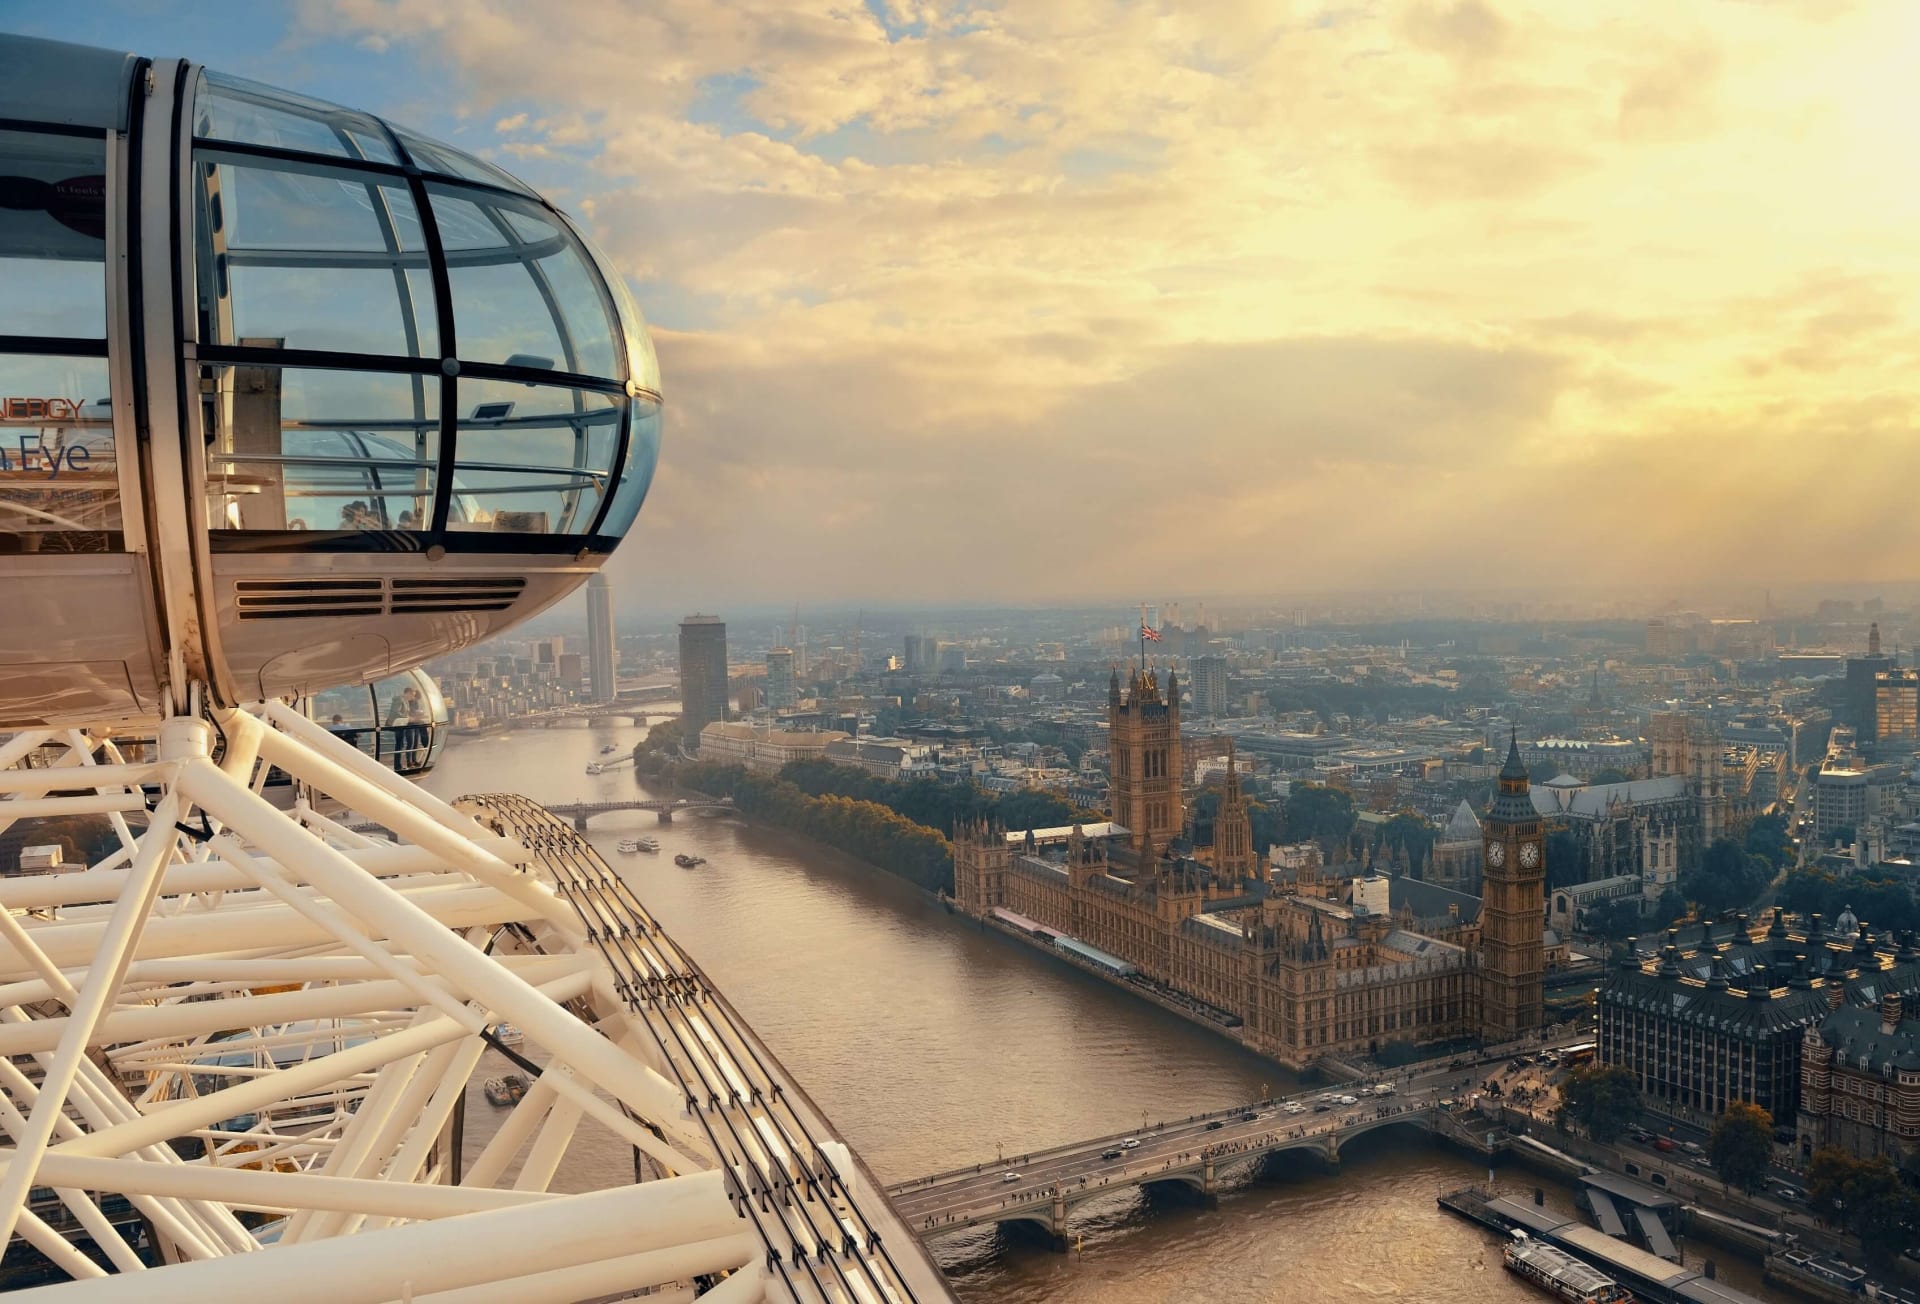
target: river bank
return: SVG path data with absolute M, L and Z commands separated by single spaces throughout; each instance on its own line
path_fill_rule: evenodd
M 999 1150 L 1015 1154 L 1286 1093 L 1295 1081 L 1229 1040 L 947 913 L 933 896 L 898 877 L 793 835 L 736 818 L 681 818 L 663 827 L 644 811 L 595 815 L 586 835 L 750 1022 L 885 1184 L 972 1163 Z M 1499 1267 L 1497 1241 L 1439 1211 L 1437 1194 L 1486 1179 L 1485 1163 L 1436 1146 L 1363 1139 L 1344 1152 L 1337 1176 L 1304 1161 L 1236 1186 L 1210 1211 L 1161 1192 L 1121 1192 L 1089 1206 L 1074 1225 L 1080 1252 L 1065 1256 L 984 1230 L 937 1241 L 934 1251 L 968 1304 L 1156 1304 L 1198 1297 L 1215 1304 L 1266 1304 L 1278 1295 L 1300 1304 L 1422 1304 L 1463 1297 L 1480 1304 L 1536 1304 L 1540 1296 Z M 626 770 L 583 775 L 605 744 L 628 748 L 641 736 L 637 726 L 598 722 L 591 729 L 531 730 L 454 744 L 425 785 L 441 796 L 511 789 L 549 803 L 669 796 L 663 788 Z M 1572 1209 L 1572 1193 L 1513 1169 L 1520 1192 L 1544 1184 L 1548 1200 Z M 630 1155 L 613 1146 L 599 1182 L 631 1179 Z M 620 839 L 645 835 L 662 842 L 660 856 L 619 855 Z M 697 871 L 674 868 L 670 857 L 683 851 L 709 860 Z

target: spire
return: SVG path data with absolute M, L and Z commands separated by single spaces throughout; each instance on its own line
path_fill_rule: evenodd
M 1509 752 L 1499 776 L 1501 779 L 1528 778 L 1526 769 L 1521 760 L 1517 745 L 1517 726 L 1511 731 Z
M 1868 641 L 1868 656 L 1877 656 L 1881 655 L 1881 639 L 1877 621 L 1873 621 L 1870 626 Z
M 1166 702 L 1177 709 L 1179 699 L 1179 692 L 1176 675 L 1170 663 L 1167 672 Z
M 1110 705 L 1118 706 L 1121 702 L 1121 687 L 1116 664 L 1111 669 L 1108 698 Z

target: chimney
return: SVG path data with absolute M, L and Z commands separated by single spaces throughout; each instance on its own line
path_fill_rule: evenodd
M 1903 999 L 1899 992 L 1891 990 L 1885 993 L 1880 1003 L 1881 1025 L 1881 1033 L 1890 1035 L 1896 1032 L 1903 1014 Z

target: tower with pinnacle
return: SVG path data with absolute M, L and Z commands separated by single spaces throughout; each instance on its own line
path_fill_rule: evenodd
M 1479 959 L 1481 1034 L 1485 1041 L 1497 1043 L 1532 1034 L 1542 1025 L 1543 1011 L 1545 850 L 1540 820 L 1529 795 L 1529 776 L 1518 752 L 1516 735 L 1499 775 L 1494 803 L 1482 825 L 1484 858 Z
M 1229 737 L 1225 784 L 1214 823 L 1213 866 L 1218 880 L 1229 883 L 1253 879 L 1257 873 L 1257 854 L 1253 846 L 1248 804 L 1242 790 L 1236 764 L 1233 741 Z
M 1163 853 L 1185 828 L 1180 731 L 1179 689 L 1173 670 L 1167 670 L 1165 696 L 1152 669 L 1133 671 L 1124 697 L 1116 668 L 1112 674 L 1109 689 L 1110 805 L 1113 820 L 1129 830 L 1131 845 L 1144 865 Z

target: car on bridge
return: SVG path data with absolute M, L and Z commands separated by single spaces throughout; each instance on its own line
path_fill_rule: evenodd
M 1101 1153 L 1101 1158 L 1108 1161 L 1117 1160 L 1121 1158 L 1123 1154 L 1123 1150 L 1117 1147 L 1113 1147 L 1105 1150 Z
M 1120 1142 L 1120 1148 L 1124 1150 L 1131 1150 L 1137 1148 L 1141 1144 L 1137 1137 L 1129 1137 Z
M 1209 1121 L 1205 1126 L 1207 1130 L 1218 1130 L 1224 1128 L 1225 1122 L 1219 1119 L 1215 1119 Z
M 1020 1181 L 1022 1176 L 1019 1172 L 1013 1171 L 1005 1171 L 1001 1177 L 1001 1181 L 1006 1184 L 1010 1184 Z

